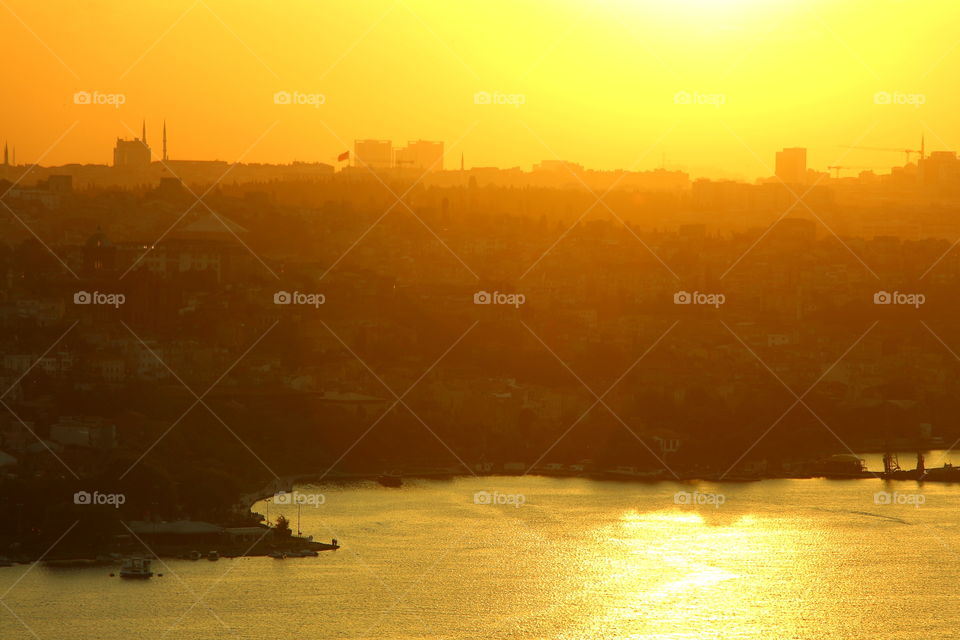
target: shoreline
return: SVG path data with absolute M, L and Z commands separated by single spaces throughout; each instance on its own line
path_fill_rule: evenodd
M 882 471 L 867 470 L 857 473 L 840 473 L 822 472 L 765 474 L 755 474 L 691 473 L 672 475 L 668 471 L 635 473 L 610 471 L 588 472 L 571 472 L 567 471 L 535 470 L 528 473 L 503 471 L 472 473 L 451 470 L 419 471 L 401 474 L 402 480 L 447 480 L 477 478 L 512 478 L 535 477 L 582 479 L 603 482 L 629 482 L 643 484 L 666 482 L 681 484 L 696 482 L 735 483 L 759 482 L 769 480 L 800 480 L 811 479 L 844 480 L 875 479 L 887 481 L 946 484 L 960 483 L 960 467 L 956 467 L 958 473 L 952 477 L 907 477 L 916 470 L 904 470 L 897 475 L 886 474 Z M 255 503 L 268 500 L 281 491 L 292 493 L 296 486 L 313 485 L 319 486 L 365 482 L 377 483 L 378 473 L 323 474 L 302 474 L 285 481 L 283 487 L 274 491 L 256 492 L 257 496 L 249 502 L 250 513 L 259 513 L 252 510 Z

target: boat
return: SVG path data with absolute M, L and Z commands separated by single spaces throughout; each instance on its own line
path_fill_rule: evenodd
M 285 552 L 277 551 L 273 551 L 267 554 L 267 555 L 272 558 L 277 559 L 284 559 L 288 556 Z
M 189 552 L 188 556 L 187 556 L 189 560 L 196 561 L 202 558 L 202 553 L 197 550 L 193 550 Z
M 655 470 L 642 469 L 632 466 L 618 466 L 614 468 L 605 470 L 600 473 L 600 477 L 607 479 L 618 480 L 651 481 L 659 479 L 663 477 L 664 473 L 663 469 L 653 469 Z
M 94 558 L 62 558 L 60 559 L 48 559 L 43 561 L 44 566 L 51 568 L 72 568 L 87 567 L 105 564 L 108 563 Z
M 377 477 L 377 482 L 383 486 L 388 487 L 402 487 L 402 478 L 399 473 L 393 472 L 385 472 Z
M 942 467 L 927 470 L 924 480 L 939 482 L 960 482 L 960 468 L 946 462 Z
M 907 480 L 921 480 L 926 479 L 925 461 L 922 452 L 917 451 L 917 465 L 915 469 L 911 470 L 901 468 L 898 462 L 897 454 L 889 450 L 883 456 L 884 471 L 880 475 L 882 479 Z
M 868 471 L 864 460 L 854 454 L 834 454 L 815 464 L 813 469 L 817 475 L 830 479 L 858 479 L 875 477 L 879 474 Z
M 135 557 L 137 558 L 128 558 L 124 559 L 119 574 L 121 578 L 132 579 L 147 579 L 153 576 L 150 559 Z
M 214 550 L 208 552 L 207 557 L 208 561 L 215 561 L 219 560 L 220 557 L 218 551 Z
M 317 551 L 310 549 L 304 549 L 299 552 L 300 557 L 317 557 L 320 555 Z

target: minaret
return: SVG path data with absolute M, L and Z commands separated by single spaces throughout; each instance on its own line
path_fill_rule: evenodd
M 464 171 L 464 154 L 462 151 L 461 156 L 461 166 L 460 168 L 461 172 Z
M 166 123 L 164 119 L 163 126 L 163 149 L 162 156 L 164 161 L 168 161 L 167 144 L 167 136 Z
M 5 140 L 4 149 L 4 160 L 3 162 L 4 166 L 9 166 L 9 151 L 7 142 Z
M 146 131 L 145 122 L 145 118 L 142 123 L 142 134 L 141 139 L 142 143 L 146 146 L 147 144 Z

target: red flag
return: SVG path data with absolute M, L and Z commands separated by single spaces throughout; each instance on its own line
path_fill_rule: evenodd
M 338 162 L 339 161 L 344 161 L 349 159 L 350 153 L 349 151 L 346 151 L 342 153 L 337 157 Z

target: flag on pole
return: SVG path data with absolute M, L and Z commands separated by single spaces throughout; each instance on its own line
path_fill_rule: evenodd
M 338 162 L 339 161 L 345 161 L 349 159 L 350 153 L 349 151 L 346 151 L 342 153 L 337 157 Z

